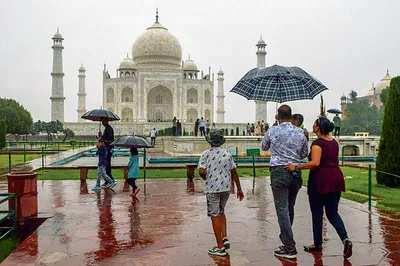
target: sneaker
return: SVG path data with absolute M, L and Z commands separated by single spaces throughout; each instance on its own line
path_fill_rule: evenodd
M 213 248 L 208 250 L 208 252 L 210 255 L 221 256 L 226 256 L 227 254 L 225 248 L 221 248 L 215 247 Z
M 296 259 L 297 257 L 297 253 L 296 249 L 294 249 L 290 250 L 285 247 L 281 248 L 280 247 L 278 251 L 278 249 L 274 251 L 274 255 L 280 257 L 291 259 Z
M 230 249 L 230 243 L 228 238 L 226 237 L 225 236 L 222 240 L 223 244 L 225 249 Z
M 91 189 L 92 191 L 96 191 L 101 190 L 101 187 L 96 185 L 97 186 L 93 186 Z
M 106 188 L 108 185 L 107 181 L 106 183 L 105 181 L 101 186 L 102 188 Z
M 353 245 L 351 241 L 349 239 L 345 239 L 343 242 L 344 246 L 343 257 L 346 259 L 351 257 L 352 255 L 352 249 Z
M 115 187 L 117 185 L 117 181 L 114 181 L 114 182 L 108 185 L 107 188 L 111 189 Z

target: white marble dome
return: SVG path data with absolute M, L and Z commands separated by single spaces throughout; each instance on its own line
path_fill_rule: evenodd
M 183 70 L 188 71 L 198 71 L 197 65 L 195 64 L 193 60 L 189 59 L 185 61 L 184 60 L 183 66 Z
M 123 59 L 119 66 L 119 69 L 135 69 L 135 66 L 133 60 L 127 56 L 125 59 Z
M 384 88 L 391 86 L 390 85 L 390 83 L 392 78 L 389 73 L 389 71 L 387 71 L 386 75 L 374 86 L 368 91 L 367 95 L 368 95 L 380 94 Z
M 147 68 L 164 68 L 177 69 L 181 67 L 182 53 L 182 49 L 178 39 L 159 23 L 157 18 L 156 22 L 137 38 L 132 48 L 132 58 L 135 64 L 140 68 L 142 67 Z

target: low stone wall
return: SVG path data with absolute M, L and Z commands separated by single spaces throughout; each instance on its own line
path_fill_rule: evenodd
M 152 128 L 157 128 L 155 129 L 159 131 L 167 128 L 171 128 L 172 124 L 169 122 L 163 122 L 157 123 L 151 122 L 147 123 L 123 122 L 116 122 L 110 122 L 114 130 L 114 134 L 117 136 L 130 135 L 138 135 L 149 136 Z M 86 122 L 82 123 L 72 122 L 64 122 L 64 128 L 69 128 L 74 132 L 76 136 L 88 136 L 92 135 L 96 136 L 99 129 L 100 122 Z M 230 136 L 232 129 L 235 135 L 238 127 L 239 131 L 239 135 L 242 135 L 246 127 L 246 123 L 226 123 L 222 124 L 216 124 L 217 128 L 228 129 L 228 133 Z M 182 123 L 182 128 L 185 132 L 193 134 L 194 130 L 194 123 Z M 100 129 L 102 132 L 105 128 L 101 125 Z
M 202 152 L 210 147 L 210 144 L 206 141 L 204 137 L 162 137 L 162 143 L 164 152 L 174 156 L 187 156 L 191 155 L 195 156 L 199 156 Z M 238 152 L 239 156 L 246 154 L 246 150 L 249 149 L 260 148 L 260 143 L 263 137 L 255 136 L 226 136 L 226 141 L 222 147 L 232 152 L 236 152 L 236 147 L 238 148 Z M 269 156 L 269 151 L 265 152 L 260 150 L 261 156 Z

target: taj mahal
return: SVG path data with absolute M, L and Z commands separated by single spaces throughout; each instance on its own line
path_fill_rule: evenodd
M 186 60 L 182 60 L 182 48 L 179 40 L 160 23 L 157 10 L 154 24 L 149 27 L 134 41 L 131 56 L 127 55 L 120 63 L 115 77 L 111 76 L 105 64 L 103 71 L 103 98 L 102 107 L 115 113 L 120 117 L 120 121 L 112 123 L 117 135 L 132 134 L 147 134 L 153 126 L 158 130 L 171 127 L 171 122 L 174 117 L 181 120 L 183 129 L 189 132 L 193 130 L 193 125 L 197 118 L 201 117 L 229 130 L 239 128 L 240 132 L 246 128 L 244 123 L 225 123 L 224 92 L 224 73 L 221 68 L 216 74 L 212 73 L 210 66 L 206 72 L 200 71 L 194 61 L 190 57 Z M 77 95 L 78 99 L 77 122 L 64 122 L 64 112 L 63 65 L 62 60 L 63 38 L 58 29 L 53 38 L 53 59 L 51 107 L 51 121 L 59 120 L 63 122 L 66 127 L 71 129 L 78 135 L 89 135 L 96 131 L 99 124 L 84 120 L 80 117 L 86 112 L 86 93 L 85 86 L 86 70 L 82 64 L 78 71 L 79 86 Z M 261 68 L 265 67 L 266 43 L 261 38 L 256 45 L 257 67 Z M 256 102 L 256 112 L 255 121 L 267 120 L 267 102 Z M 216 94 L 213 85 L 217 85 Z

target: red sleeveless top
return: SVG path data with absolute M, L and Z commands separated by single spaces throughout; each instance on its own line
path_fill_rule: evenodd
M 318 193 L 321 194 L 327 194 L 333 192 L 345 192 L 345 183 L 343 174 L 339 166 L 339 143 L 335 140 L 330 141 L 323 139 L 318 139 L 313 141 L 311 148 L 315 145 L 320 146 L 322 150 L 320 165 L 314 169 L 310 170 L 309 181 L 307 182 L 314 182 Z M 311 151 L 307 159 L 311 160 Z

